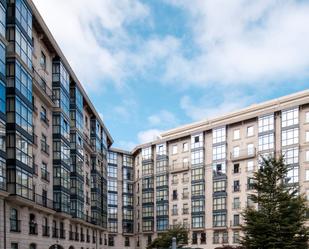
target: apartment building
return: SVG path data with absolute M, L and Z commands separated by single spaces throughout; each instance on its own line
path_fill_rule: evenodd
M 112 148 L 113 139 L 39 13 L 31 0 L 0 0 L 0 248 L 9 249 L 45 248 L 54 249 L 67 249 L 144 248 L 161 233 L 180 223 L 189 229 L 189 246 L 210 249 L 223 244 L 237 244 L 241 233 L 240 225 L 242 221 L 240 211 L 248 205 L 253 205 L 247 195 L 251 192 L 252 174 L 258 167 L 261 155 L 284 155 L 290 168 L 286 184 L 293 184 L 309 197 L 309 90 L 257 105 L 226 115 L 177 128 L 163 133 L 156 141 L 138 146 L 131 151 Z
M 31 0 L 0 0 L 0 147 L 0 248 L 107 248 L 107 154 L 113 140 L 82 86 Z
M 286 183 L 296 187 L 309 198 L 309 90 L 252 106 L 242 110 L 215 118 L 181 127 L 162 133 L 158 140 L 137 147 L 133 150 L 134 160 L 134 179 L 135 187 L 134 196 L 136 245 L 143 249 L 163 231 L 180 223 L 189 229 L 189 246 L 208 249 L 212 249 L 221 245 L 238 245 L 241 232 L 241 225 L 243 221 L 240 213 L 242 209 L 249 205 L 254 205 L 249 196 L 252 191 L 252 180 L 253 172 L 258 169 L 261 156 L 275 156 L 284 155 L 289 168 Z

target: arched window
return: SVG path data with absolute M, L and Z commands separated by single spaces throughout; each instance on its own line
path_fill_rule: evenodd
M 35 243 L 31 243 L 29 247 L 29 249 L 36 249 L 36 244 Z
M 20 231 L 20 226 L 18 218 L 18 210 L 14 208 L 11 208 L 10 215 L 10 227 L 11 231 L 18 232 Z

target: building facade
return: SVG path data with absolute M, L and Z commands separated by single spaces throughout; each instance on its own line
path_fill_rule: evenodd
M 42 18 L 31 0 L 0 0 L 0 248 L 9 249 L 45 248 L 50 249 L 91 249 L 120 248 L 143 249 L 161 233 L 172 227 L 181 224 L 189 229 L 189 246 L 210 249 L 223 244 L 237 245 L 241 234 L 240 226 L 242 222 L 240 211 L 248 205 L 253 205 L 250 199 L 253 172 L 258 168 L 261 155 L 284 155 L 289 168 L 287 183 L 297 187 L 309 197 L 309 90 L 250 107 L 227 115 L 177 128 L 163 133 L 156 141 L 138 146 L 130 152 L 110 147 L 114 141 Z

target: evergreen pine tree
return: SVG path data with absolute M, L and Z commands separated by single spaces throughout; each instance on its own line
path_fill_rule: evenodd
M 244 236 L 242 239 L 242 245 L 248 249 L 303 249 L 308 248 L 308 230 L 305 225 L 306 219 L 307 206 L 305 198 L 299 194 L 299 190 L 296 186 L 288 185 L 285 180 L 287 176 L 288 168 L 282 157 L 278 159 L 274 158 L 262 158 L 261 168 L 254 174 L 254 182 L 251 187 L 255 190 L 250 196 L 251 200 L 257 204 L 257 208 L 247 207 L 243 214 L 245 224 L 243 226 Z

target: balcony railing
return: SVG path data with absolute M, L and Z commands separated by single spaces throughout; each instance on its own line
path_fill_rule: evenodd
M 230 157 L 232 161 L 242 160 L 255 157 L 256 155 L 256 148 L 251 148 L 253 149 L 246 149 L 240 150 L 236 152 L 231 152 Z
M 49 100 L 53 102 L 53 95 L 52 91 L 47 85 L 45 80 L 40 76 L 36 70 L 33 70 L 33 82 L 41 91 Z
M 36 194 L 34 194 L 34 196 L 33 201 L 39 205 L 47 208 L 53 209 L 53 201 L 49 199 L 46 197 Z
M 189 162 L 184 162 L 186 163 L 178 163 L 170 165 L 170 172 L 175 172 L 188 170 L 190 167 L 190 166 Z
M 50 227 L 48 226 L 42 225 L 42 236 L 47 237 L 51 236 L 50 235 Z
M 37 235 L 38 234 L 37 223 L 36 223 L 32 221 L 30 221 L 29 224 L 29 234 L 32 235 Z

